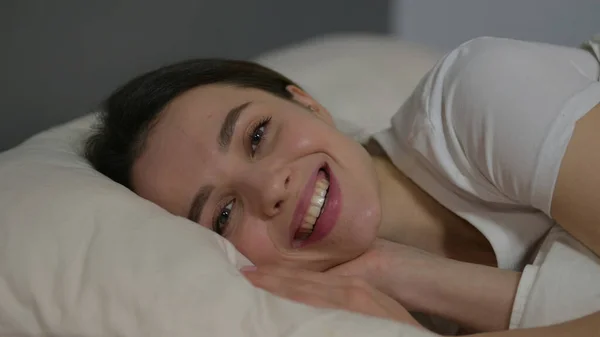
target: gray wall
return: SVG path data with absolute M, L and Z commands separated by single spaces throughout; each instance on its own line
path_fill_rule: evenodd
M 324 33 L 352 31 L 388 32 L 388 1 L 340 0 L 314 0 L 292 1 L 270 0 L 251 1 L 245 0 L 137 0 L 133 1 L 115 0 L 82 1 L 78 0 L 0 0 L 0 151 L 16 144 L 32 134 L 55 124 L 64 122 L 88 112 L 115 87 L 135 74 L 163 64 L 193 57 L 216 57 L 249 58 L 269 49 Z
M 578 45 L 595 33 L 600 33 L 600 0 L 454 0 L 450 1 L 436 0 L 393 0 L 392 29 L 396 34 L 409 40 L 425 43 L 446 51 L 471 38 L 483 35 L 497 36 L 574 46 Z

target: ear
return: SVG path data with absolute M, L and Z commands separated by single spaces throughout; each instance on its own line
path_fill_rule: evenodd
M 316 116 L 317 118 L 321 119 L 330 125 L 334 125 L 333 119 L 331 115 L 328 110 L 321 105 L 307 93 L 303 90 L 297 86 L 293 85 L 289 85 L 285 88 L 292 96 L 293 100 L 302 106 L 303 106 Z

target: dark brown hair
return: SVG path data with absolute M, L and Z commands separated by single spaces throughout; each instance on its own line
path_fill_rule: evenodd
M 85 148 L 85 156 L 95 169 L 115 181 L 131 189 L 131 173 L 133 164 L 143 150 L 148 133 L 166 105 L 178 96 L 195 87 L 213 84 L 226 84 L 246 88 L 259 89 L 286 99 L 293 99 L 285 87 L 296 84 L 284 76 L 272 70 L 252 62 L 220 59 L 197 59 L 182 62 L 160 68 L 136 77 L 110 95 L 105 101 L 100 109 L 98 122 L 92 134 L 88 139 Z

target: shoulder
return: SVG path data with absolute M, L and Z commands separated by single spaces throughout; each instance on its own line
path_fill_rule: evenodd
M 402 125 L 415 125 L 415 121 L 424 120 L 433 127 L 441 127 L 441 124 L 451 121 L 461 122 L 465 118 L 470 119 L 491 111 L 480 108 L 495 102 L 504 103 L 515 88 L 514 84 L 518 84 L 519 80 L 528 77 L 540 61 L 544 51 L 538 49 L 547 48 L 546 45 L 509 39 L 488 37 L 479 37 L 466 42 L 445 55 L 423 78 L 401 110 L 396 119 L 402 119 Z
M 496 195 L 500 194 L 520 203 L 530 203 L 531 193 L 548 195 L 547 187 L 543 193 L 528 188 L 536 184 L 549 185 L 551 175 L 555 163 L 538 162 L 547 157 L 544 152 L 556 144 L 546 139 L 560 139 L 555 134 L 562 129 L 567 130 L 569 126 L 561 116 L 568 115 L 570 121 L 573 114 L 563 111 L 569 101 L 592 83 L 598 81 L 598 60 L 585 50 L 534 42 L 529 42 L 499 38 L 482 37 L 468 41 L 445 55 L 422 80 L 406 103 L 391 122 L 397 137 L 445 177 L 453 180 L 454 184 L 471 191 L 475 185 Z
M 497 149 L 511 151 L 515 146 L 533 141 L 524 135 L 544 137 L 551 127 L 568 99 L 597 79 L 598 61 L 589 53 L 580 49 L 535 42 L 530 42 L 501 38 L 482 37 L 466 42 L 446 55 L 431 71 L 423 81 L 423 86 L 414 93 L 421 102 L 419 109 L 439 137 L 452 138 L 461 143 L 463 149 L 472 148 L 471 155 L 481 155 L 483 150 Z M 490 148 L 484 147 L 483 140 L 490 141 Z
M 457 145 L 470 139 L 480 137 L 494 121 L 508 117 L 506 111 L 518 111 L 522 109 L 511 109 L 511 105 L 517 101 L 526 101 L 516 96 L 528 96 L 527 90 L 523 90 L 523 85 L 529 85 L 526 81 L 531 75 L 540 59 L 539 52 L 532 53 L 530 43 L 516 40 L 486 37 L 480 37 L 464 43 L 444 56 L 425 76 L 394 118 L 392 123 L 401 137 L 412 143 L 427 138 L 428 142 Z M 509 126 L 502 123 L 494 123 L 495 128 Z
M 493 148 L 495 144 L 485 141 L 486 137 L 492 140 L 496 133 L 494 129 L 503 124 L 493 122 L 495 115 L 504 112 L 500 107 L 508 98 L 506 88 L 511 86 L 512 76 L 506 75 L 506 68 L 512 68 L 506 62 L 522 49 L 520 41 L 499 38 L 481 37 L 466 42 L 445 55 L 423 78 L 411 96 L 391 121 L 397 139 L 419 157 L 439 177 L 466 193 L 493 202 L 508 201 L 490 182 L 488 172 L 482 170 L 481 165 L 494 154 Z
M 507 109 L 468 109 L 472 108 L 481 108 L 495 104 L 502 104 L 509 108 L 512 101 L 531 102 L 546 98 L 539 95 L 568 90 L 580 84 L 586 85 L 589 81 L 596 80 L 598 75 L 598 60 L 590 53 L 582 49 L 555 45 L 545 43 L 524 41 L 504 38 L 480 37 L 464 43 L 446 55 L 427 76 L 431 90 L 427 94 L 429 100 L 442 100 L 447 105 L 461 109 L 462 113 L 470 114 L 485 113 L 491 111 L 503 111 Z
M 520 90 L 519 85 L 524 80 L 531 80 L 532 76 L 545 71 L 544 57 L 552 57 L 552 53 L 547 50 L 557 47 L 549 45 L 502 38 L 481 37 L 466 42 L 449 53 L 438 63 L 428 76 L 430 90 L 427 94 L 427 99 L 449 107 L 460 109 L 460 113 L 467 114 L 485 113 L 486 109 L 476 109 L 496 101 L 505 103 L 509 95 L 515 94 Z

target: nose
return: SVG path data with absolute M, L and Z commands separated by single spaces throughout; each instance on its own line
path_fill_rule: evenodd
M 261 212 L 265 215 L 269 217 L 275 216 L 280 212 L 281 208 L 288 198 L 290 193 L 289 188 L 291 176 L 291 169 L 287 168 L 280 168 L 276 170 L 253 169 L 247 182 L 250 186 L 250 202 L 255 202 Z

